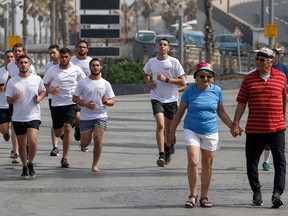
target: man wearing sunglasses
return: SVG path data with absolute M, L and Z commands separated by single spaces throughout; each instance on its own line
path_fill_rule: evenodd
M 263 206 L 261 190 L 261 185 L 259 181 L 258 168 L 259 159 L 266 145 L 270 146 L 273 158 L 275 174 L 274 175 L 274 184 L 272 198 L 272 208 L 278 208 L 284 204 L 281 197 L 285 187 L 286 166 L 285 151 L 286 107 L 286 78 L 285 74 L 277 70 L 272 67 L 275 54 L 271 49 L 265 47 L 260 49 L 256 56 L 256 70 L 244 77 L 237 97 L 237 106 L 235 112 L 233 124 L 231 131 L 232 134 L 239 129 L 240 120 L 245 110 L 247 103 L 249 108 L 249 113 L 245 129 L 246 135 L 246 143 L 245 148 L 247 173 L 251 189 L 254 193 L 252 203 L 257 206 Z

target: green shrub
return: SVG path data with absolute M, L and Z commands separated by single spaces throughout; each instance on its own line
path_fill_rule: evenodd
M 112 84 L 142 84 L 144 83 L 143 78 L 143 69 L 144 65 L 141 63 L 133 61 L 129 61 L 125 60 L 126 61 L 119 62 L 112 65 L 106 67 L 105 72 L 102 73 L 102 76 L 106 79 Z

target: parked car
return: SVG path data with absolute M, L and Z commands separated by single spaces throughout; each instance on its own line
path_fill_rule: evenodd
M 153 43 L 156 36 L 156 33 L 154 31 L 146 30 L 140 30 L 136 33 L 135 38 L 135 40 L 139 41 L 137 42 L 148 43 Z
M 201 47 L 203 47 L 204 43 L 204 35 L 202 31 L 198 31 L 190 29 L 184 29 L 183 32 L 183 39 L 185 43 L 189 45 L 193 45 Z
M 154 40 L 154 56 L 158 55 L 157 54 L 157 46 L 159 43 L 159 42 L 162 38 L 166 38 L 170 43 L 170 48 L 169 55 L 174 56 L 172 57 L 177 57 L 178 55 L 178 49 L 179 45 L 177 40 L 175 36 L 174 35 L 164 34 L 159 34 L 158 36 L 157 34 Z
M 216 48 L 218 48 L 221 54 L 224 51 L 228 51 L 237 52 L 238 46 L 237 41 L 237 37 L 235 37 L 231 34 L 218 34 L 220 35 L 215 35 L 214 40 L 215 49 Z M 240 37 L 239 43 L 240 51 L 243 49 L 243 45 Z

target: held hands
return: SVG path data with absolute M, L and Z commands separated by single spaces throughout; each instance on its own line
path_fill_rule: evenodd
M 234 137 L 241 136 L 243 131 L 241 127 L 240 129 L 240 126 L 233 123 L 232 127 L 230 129 L 231 135 Z
M 5 85 L 4 84 L 0 86 L 0 92 L 4 92 L 5 88 Z
M 172 145 L 174 145 L 176 142 L 176 138 L 175 133 L 172 133 L 170 132 L 167 142 L 171 144 Z

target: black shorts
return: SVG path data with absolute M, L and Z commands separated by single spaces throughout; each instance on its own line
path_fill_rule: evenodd
M 22 135 L 26 133 L 27 133 L 27 129 L 29 128 L 33 128 L 39 130 L 39 125 L 40 127 L 41 121 L 39 120 L 31 120 L 33 121 L 23 122 L 16 122 L 14 121 L 12 122 L 14 129 L 16 135 Z
M 6 123 L 7 122 L 11 122 L 11 114 L 10 109 L 0 109 L 0 124 Z
M 151 101 L 154 117 L 157 113 L 164 113 L 164 116 L 170 120 L 172 120 L 174 117 L 178 109 L 178 105 L 177 102 L 163 103 L 160 102 L 160 101 L 153 99 Z
M 51 107 L 52 101 L 52 99 L 50 97 L 48 100 L 50 112 L 52 107 L 52 105 Z
M 78 108 L 76 104 L 72 104 L 72 105 L 63 106 L 53 107 L 51 109 L 51 113 L 53 124 L 53 128 L 56 129 L 62 128 L 64 125 L 64 123 L 70 124 L 72 127 L 75 123 L 75 119 Z

